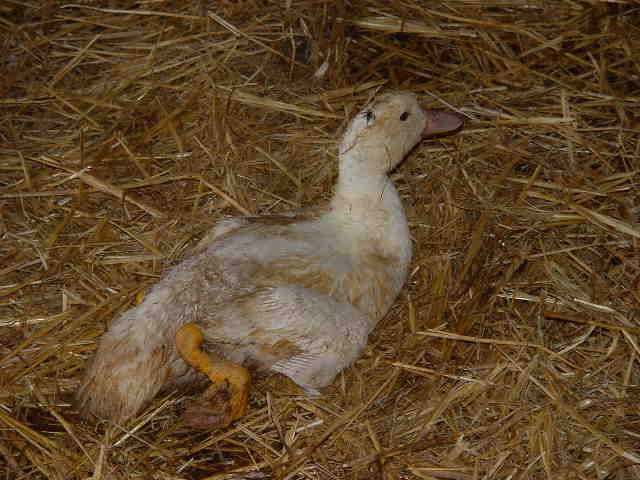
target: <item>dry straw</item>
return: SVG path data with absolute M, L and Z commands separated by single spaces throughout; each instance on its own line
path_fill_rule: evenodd
M 313 479 L 640 479 L 640 249 L 640 120 L 640 10 L 633 0 L 483 1 L 244 1 L 234 2 L 122 1 L 70 3 L 4 0 L 0 10 L 0 479 L 221 479 L 242 478 Z M 347 119 L 379 89 L 412 89 L 434 107 L 457 109 L 468 119 L 461 135 L 420 145 L 394 177 L 405 200 L 416 249 L 410 281 L 390 313 L 375 332 L 362 358 L 318 398 L 308 398 L 282 377 L 259 378 L 252 395 L 250 415 L 224 432 L 194 432 L 183 426 L 179 415 L 192 392 L 166 392 L 127 425 L 93 425 L 80 421 L 69 401 L 103 330 L 222 216 L 274 212 L 327 200 L 336 174 L 336 140 Z

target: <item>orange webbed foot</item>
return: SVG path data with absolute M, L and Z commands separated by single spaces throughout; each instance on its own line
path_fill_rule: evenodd
M 231 393 L 228 385 L 211 385 L 199 398 L 194 400 L 189 403 L 183 415 L 184 423 L 191 427 L 198 429 L 220 429 L 225 428 L 233 422 L 231 402 Z
M 209 377 L 213 384 L 205 392 L 200 399 L 193 402 L 186 410 L 184 416 L 185 422 L 194 428 L 223 428 L 245 415 L 248 407 L 250 380 L 250 375 L 247 369 L 237 364 L 220 359 L 213 359 L 201 349 L 204 337 L 200 328 L 192 322 L 180 328 L 176 335 L 176 346 L 183 359 L 190 365 Z

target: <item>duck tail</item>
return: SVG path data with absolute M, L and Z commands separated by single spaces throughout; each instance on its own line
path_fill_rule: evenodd
M 100 340 L 96 354 L 87 369 L 80 387 L 76 395 L 76 404 L 82 416 L 87 417 L 94 415 L 100 418 L 122 423 L 135 415 L 158 393 L 174 381 L 179 370 L 182 374 L 188 368 L 180 358 L 175 346 L 175 334 L 182 322 L 167 317 L 167 313 L 158 311 L 158 304 L 147 298 L 144 302 L 116 319 Z

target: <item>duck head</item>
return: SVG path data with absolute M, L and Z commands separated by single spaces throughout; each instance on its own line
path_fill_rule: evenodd
M 397 165 L 414 146 L 424 138 L 443 135 L 457 131 L 462 125 L 462 119 L 458 115 L 438 110 L 430 110 L 422 107 L 415 94 L 406 92 L 396 92 L 381 95 L 356 115 L 345 132 L 339 150 L 341 175 L 364 177 L 377 177 L 385 175 Z

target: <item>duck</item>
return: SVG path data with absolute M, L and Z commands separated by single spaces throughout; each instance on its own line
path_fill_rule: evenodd
M 218 221 L 183 261 L 170 268 L 137 305 L 117 317 L 102 336 L 77 392 L 76 403 L 81 415 L 122 424 L 138 414 L 161 390 L 190 388 L 205 381 L 209 386 L 200 397 L 188 405 L 183 415 L 186 423 L 197 428 L 223 428 L 247 414 L 252 372 L 259 371 L 284 375 L 310 395 L 317 395 L 361 355 L 371 332 L 390 309 L 407 279 L 412 255 L 412 242 L 401 199 L 388 174 L 425 138 L 455 133 L 463 124 L 458 113 L 424 108 L 415 92 L 387 92 L 374 97 L 349 123 L 338 146 L 339 174 L 331 201 L 320 207 L 274 215 L 226 217 Z

